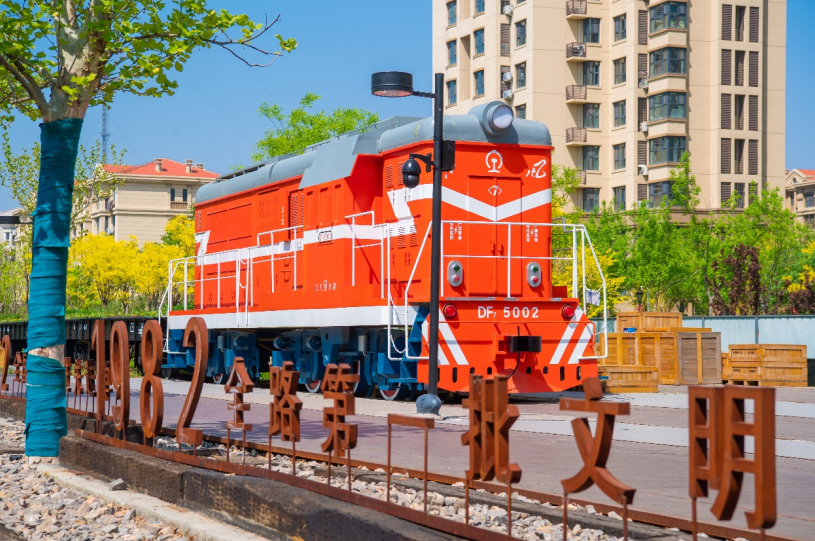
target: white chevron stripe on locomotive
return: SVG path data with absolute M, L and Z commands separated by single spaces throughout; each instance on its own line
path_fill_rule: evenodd
M 559 364 L 563 356 L 580 321 L 580 319 L 584 313 L 580 307 L 578 306 L 573 317 L 568 324 L 562 336 L 554 354 L 550 361 L 550 365 L 555 365 Z

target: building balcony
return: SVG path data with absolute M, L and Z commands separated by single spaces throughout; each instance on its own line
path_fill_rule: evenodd
M 566 0 L 566 7 L 567 19 L 585 19 L 588 15 L 588 9 L 587 0 Z
M 587 144 L 587 130 L 584 128 L 580 128 L 575 127 L 571 128 L 567 128 L 566 135 L 566 142 L 567 146 L 581 146 Z
M 582 62 L 586 60 L 586 53 L 587 47 L 585 43 L 573 42 L 566 45 L 566 53 L 567 61 L 575 61 Z
M 189 203 L 185 202 L 171 202 L 170 205 L 171 210 L 185 210 L 189 207 Z
M 579 185 L 583 186 L 587 184 L 587 178 L 586 171 L 582 170 L 577 170 L 575 175 L 576 177 L 579 181 Z
M 587 86 L 583 85 L 570 85 L 566 87 L 566 99 L 567 103 L 585 103 L 587 100 Z

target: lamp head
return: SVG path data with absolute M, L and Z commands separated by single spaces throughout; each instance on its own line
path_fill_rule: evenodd
M 410 158 L 402 165 L 402 178 L 404 185 L 408 188 L 415 188 L 419 183 L 419 176 L 421 172 L 421 168 L 417 160 Z
M 372 74 L 371 90 L 373 95 L 384 97 L 403 97 L 413 95 L 413 77 L 410 73 L 390 71 L 392 72 L 380 72 Z
M 636 291 L 635 295 L 636 299 L 638 305 L 641 305 L 643 300 L 644 293 L 641 287 L 640 289 Z

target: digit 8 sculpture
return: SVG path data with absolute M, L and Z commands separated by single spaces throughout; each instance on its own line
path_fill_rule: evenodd
M 111 408 L 115 429 L 123 434 L 123 439 L 126 439 L 126 430 L 129 420 L 130 405 L 129 372 L 130 366 L 129 343 L 126 324 L 122 321 L 117 321 L 112 324 L 110 335 L 110 361 L 112 376 L 112 386 L 116 396 L 115 402 Z
M 141 385 L 140 406 L 141 421 L 145 440 L 154 438 L 161 430 L 163 422 L 164 404 L 163 384 L 160 378 L 163 337 L 160 325 L 157 320 L 151 320 L 146 322 L 143 328 L 141 351 L 142 364 L 144 375 Z
M 195 365 L 190 390 L 186 397 L 179 421 L 177 426 L 176 437 L 179 447 L 182 443 L 190 445 L 195 449 L 203 442 L 203 430 L 190 428 L 191 423 L 199 401 L 206 371 L 206 365 L 208 357 L 208 334 L 205 322 L 202 317 L 192 317 L 187 323 L 184 334 L 183 347 L 195 348 Z

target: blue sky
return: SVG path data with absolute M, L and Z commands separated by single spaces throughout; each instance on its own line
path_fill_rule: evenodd
M 390 1 L 362 0 L 293 2 L 245 0 L 240 2 L 222 0 L 210 2 L 215 7 L 228 7 L 234 11 L 244 11 L 257 20 L 282 14 L 273 32 L 298 39 L 299 47 L 267 68 L 249 68 L 222 50 L 204 50 L 195 55 L 177 79 L 179 87 L 175 95 L 158 99 L 119 95 L 112 105 L 110 129 L 112 143 L 127 150 L 126 164 L 146 163 L 157 157 L 204 162 L 208 169 L 225 173 L 232 164 L 247 164 L 254 144 L 270 126 L 269 121 L 258 117 L 257 108 L 263 101 L 280 103 L 287 112 L 310 90 L 324 97 L 316 106 L 330 111 L 339 106 L 359 107 L 378 112 L 382 118 L 397 115 L 430 115 L 430 100 L 414 98 L 392 100 L 370 96 L 370 74 L 375 71 L 396 70 L 413 72 L 417 88 L 431 90 L 431 0 Z M 815 69 L 809 25 L 815 17 L 815 3 L 811 0 L 788 0 L 786 163 L 788 167 L 815 168 L 815 159 L 809 146 L 815 142 L 811 134 L 815 119 L 811 96 L 815 83 Z M 10 129 L 11 140 L 16 149 L 26 148 L 39 139 L 38 124 L 21 118 Z M 84 145 L 98 138 L 101 132 L 101 111 L 97 108 L 87 112 L 81 141 Z M 7 189 L 0 187 L 0 212 L 16 206 Z

